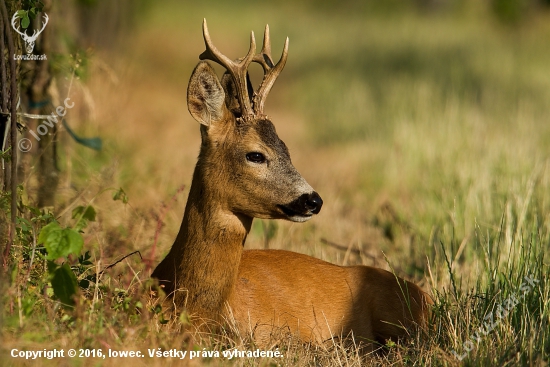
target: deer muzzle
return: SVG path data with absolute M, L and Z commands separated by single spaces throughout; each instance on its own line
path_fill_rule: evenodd
M 308 220 L 315 214 L 319 213 L 323 204 L 323 200 L 317 192 L 313 191 L 312 193 L 303 194 L 295 200 L 285 205 L 278 205 L 279 209 L 286 215 L 289 220 L 297 222 L 304 222 Z

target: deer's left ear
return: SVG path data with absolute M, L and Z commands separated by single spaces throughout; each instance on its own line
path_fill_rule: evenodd
M 223 119 L 227 109 L 225 105 L 225 93 L 213 69 L 208 63 L 203 61 L 197 65 L 192 74 L 188 87 L 187 96 L 188 108 L 192 116 L 200 123 L 206 126 L 210 126 Z

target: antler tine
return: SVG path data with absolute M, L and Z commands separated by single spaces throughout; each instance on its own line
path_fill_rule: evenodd
M 269 35 L 269 29 L 266 25 L 266 31 L 264 35 L 264 45 L 262 52 L 263 57 L 260 61 L 257 56 L 253 61 L 260 63 L 264 69 L 264 78 L 259 88 L 257 93 L 255 93 L 253 100 L 254 110 L 256 114 L 263 114 L 263 110 L 266 99 L 275 81 L 285 66 L 288 54 L 289 39 L 287 36 L 284 46 L 281 57 L 277 64 L 273 68 L 273 63 L 271 57 L 271 53 Z
M 273 62 L 271 54 L 271 46 L 270 41 L 269 26 L 266 24 L 264 33 L 263 46 L 260 54 L 255 55 L 253 61 L 260 64 L 264 71 L 264 76 L 273 66 Z
M 42 27 L 40 31 L 38 32 L 41 33 L 43 31 L 48 23 L 49 19 L 48 15 L 46 13 L 42 14 L 44 15 L 44 19 Z
M 253 112 L 247 87 L 247 69 L 254 58 L 256 47 L 254 32 L 251 32 L 250 47 L 247 55 L 239 61 L 235 62 L 230 59 L 219 51 L 213 44 L 210 37 L 207 26 L 206 19 L 203 19 L 203 33 L 206 49 L 199 57 L 199 59 L 203 60 L 207 59 L 215 62 L 226 68 L 232 77 L 236 87 L 239 100 L 242 110 L 242 115 L 244 116 L 253 114 Z
M 11 25 L 12 23 L 12 28 L 19 34 L 23 36 L 27 36 L 26 33 L 21 32 L 18 25 L 16 25 L 16 20 L 18 19 L 17 14 L 18 13 L 14 13 L 13 17 L 12 15 L 12 20 Z
M 49 18 L 47 14 L 45 12 L 44 15 L 44 19 L 42 24 L 42 28 L 39 30 L 35 29 L 33 30 L 33 34 L 30 38 L 32 39 L 36 37 L 37 38 L 39 34 L 41 34 L 44 30 L 46 26 L 48 23 Z

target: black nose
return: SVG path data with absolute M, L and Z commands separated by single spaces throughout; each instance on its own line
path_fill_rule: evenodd
M 315 192 L 314 192 L 306 196 L 305 207 L 314 214 L 318 214 L 320 211 L 323 204 L 323 201 L 319 194 Z

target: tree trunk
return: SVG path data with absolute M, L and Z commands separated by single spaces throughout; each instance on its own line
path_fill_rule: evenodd
M 17 84 L 20 63 L 15 61 L 12 55 L 20 50 L 20 38 L 14 36 L 9 20 L 10 16 L 17 10 L 18 2 L 13 0 L 0 0 L 0 14 L 2 18 L 1 46 L 2 56 L 0 76 L 2 80 L 0 104 L 4 116 L 2 125 L 3 129 L 0 133 L 3 150 L 0 162 L 2 166 L 3 185 L 2 189 L 4 193 L 10 192 L 9 203 L 2 199 L 0 219 L 5 225 L 0 225 L 0 241 L 2 252 L 2 265 L 5 270 L 8 261 L 11 246 L 15 237 L 15 223 L 17 206 L 16 197 L 17 169 L 17 128 L 16 124 Z M 7 211 L 9 207 L 10 213 L 10 222 L 7 221 Z

